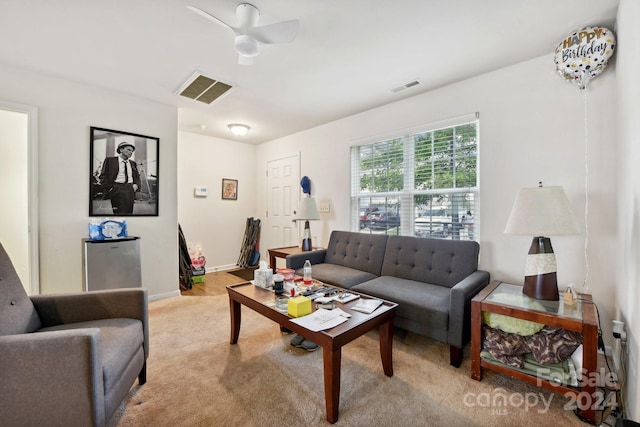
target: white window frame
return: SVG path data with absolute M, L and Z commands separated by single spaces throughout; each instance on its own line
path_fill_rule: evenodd
M 355 142 L 351 148 L 351 230 L 361 232 L 391 234 L 479 241 L 480 231 L 480 140 L 479 113 L 474 113 L 458 117 L 387 134 Z M 467 187 L 438 188 L 432 189 L 415 189 L 414 136 L 464 125 L 475 122 L 476 130 L 475 141 L 476 171 L 475 187 Z M 402 169 L 403 173 L 403 188 L 395 191 L 375 192 L 365 192 L 360 190 L 361 164 L 360 153 L 363 148 L 372 148 L 374 145 L 401 139 L 403 147 Z M 450 232 L 433 232 L 433 228 L 428 234 L 416 230 L 416 212 L 415 195 L 450 195 L 456 199 L 463 195 L 469 210 L 473 211 L 471 219 L 456 206 L 457 219 L 452 219 Z M 376 199 L 384 200 L 385 212 L 388 210 L 389 200 L 398 200 L 397 217 L 390 216 L 389 221 L 380 228 L 373 228 L 374 221 L 361 221 L 361 201 Z M 364 222 L 372 227 L 362 228 Z M 366 204 L 371 208 L 372 203 Z M 388 226 L 392 228 L 383 229 Z M 433 217 L 429 218 L 433 222 Z

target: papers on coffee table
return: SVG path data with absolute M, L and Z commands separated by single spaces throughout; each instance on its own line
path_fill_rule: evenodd
M 356 305 L 351 308 L 354 310 L 359 311 L 368 314 L 370 314 L 378 308 L 382 304 L 382 300 L 378 299 L 361 299 Z
M 329 310 L 323 309 L 318 309 L 311 314 L 298 318 L 293 319 L 290 321 L 315 332 L 330 329 L 348 320 L 348 318 L 342 315 L 351 316 L 340 309 Z

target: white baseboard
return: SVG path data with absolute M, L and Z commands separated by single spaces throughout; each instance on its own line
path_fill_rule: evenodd
M 225 265 L 210 267 L 206 268 L 206 273 L 210 273 L 215 272 L 228 270 L 233 269 L 239 267 L 235 264 L 227 264 L 229 265 Z
M 176 290 L 171 292 L 153 295 L 148 296 L 148 301 L 150 302 L 168 298 L 179 296 L 181 296 L 180 290 Z

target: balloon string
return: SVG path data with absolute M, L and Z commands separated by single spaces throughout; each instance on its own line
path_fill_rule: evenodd
M 585 147 L 584 151 L 585 155 L 584 161 L 585 165 L 585 181 L 584 185 L 585 189 L 585 210 L 584 214 L 585 228 L 585 242 L 584 247 L 585 269 L 585 279 L 583 285 L 583 289 L 584 293 L 588 293 L 589 285 L 588 281 L 589 273 L 588 247 L 589 241 L 589 228 L 588 219 L 589 203 L 588 180 L 588 113 L 587 90 L 584 90 L 584 127 Z

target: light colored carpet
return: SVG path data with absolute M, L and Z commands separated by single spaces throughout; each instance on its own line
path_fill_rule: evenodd
M 291 335 L 282 335 L 277 324 L 244 307 L 238 345 L 229 345 L 229 305 L 227 296 L 199 297 L 182 296 L 150 303 L 150 356 L 148 360 L 147 383 L 143 386 L 135 385 L 110 422 L 109 427 L 150 426 L 311 426 L 327 425 L 324 399 L 322 349 L 312 353 L 289 346 Z M 470 379 L 470 363 L 468 345 L 462 367 L 450 367 L 448 346 L 414 334 L 396 334 L 393 351 L 394 377 L 386 377 L 382 370 L 376 331 L 370 333 L 343 347 L 342 358 L 339 426 L 539 426 L 544 425 L 585 426 L 572 412 L 563 408 L 570 399 L 485 370 L 483 382 Z

